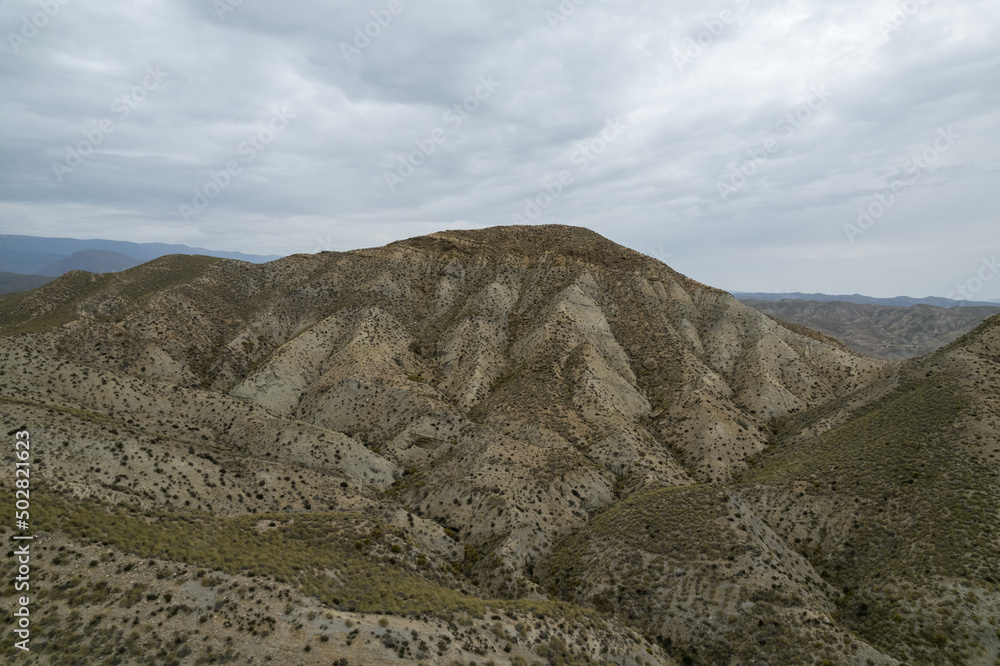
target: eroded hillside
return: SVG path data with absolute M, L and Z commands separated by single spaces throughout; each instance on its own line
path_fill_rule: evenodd
M 508 227 L 436 234 L 368 250 L 291 257 L 264 265 L 198 257 L 165 257 L 116 275 L 72 273 L 38 289 L 0 301 L 0 405 L 10 429 L 28 427 L 37 442 L 38 524 L 52 544 L 97 557 L 94 567 L 43 566 L 50 585 L 96 586 L 96 573 L 138 557 L 171 574 L 143 580 L 147 607 L 134 614 L 139 627 L 172 609 L 154 600 L 179 595 L 204 575 L 229 587 L 233 614 L 254 588 L 256 604 L 306 606 L 325 628 L 290 611 L 256 634 L 225 611 L 207 616 L 195 597 L 171 615 L 170 629 L 187 637 L 171 650 L 162 628 L 155 639 L 110 633 L 124 664 L 140 650 L 166 662 L 223 654 L 278 658 L 274 641 L 296 644 L 304 663 L 363 662 L 352 634 L 401 659 L 641 663 L 745 663 L 748 658 L 786 663 L 893 663 L 953 652 L 915 651 L 905 636 L 888 639 L 857 608 L 882 609 L 845 581 L 856 575 L 881 586 L 870 553 L 849 550 L 849 511 L 884 510 L 879 525 L 906 535 L 904 522 L 949 525 L 954 517 L 907 500 L 916 483 L 862 495 L 858 489 L 882 483 L 864 456 L 882 446 L 896 476 L 899 453 L 888 435 L 866 445 L 854 443 L 885 405 L 920 394 L 919 410 L 945 438 L 972 418 L 984 451 L 997 441 L 995 423 L 972 407 L 990 399 L 996 361 L 893 366 L 861 356 L 824 335 L 773 320 L 730 297 L 586 230 L 568 227 Z M 78 604 L 76 624 L 128 607 L 128 588 L 120 585 Z M 816 504 L 813 482 L 832 478 L 823 446 L 843 430 L 850 446 L 836 439 L 838 492 L 854 492 Z M 958 582 L 989 574 L 990 541 L 971 542 L 975 559 L 952 572 Z M 997 482 L 984 471 L 981 510 L 988 511 Z M 907 593 L 932 594 L 928 578 L 915 578 Z M 938 437 L 918 418 L 908 438 Z M 988 630 L 974 630 L 984 660 L 990 653 Z M 995 585 L 981 597 L 980 619 L 996 598 Z M 976 337 L 941 354 L 971 354 Z M 956 532 L 931 530 L 923 539 L 955 539 Z M 388 628 L 411 627 L 416 635 L 397 640 Z M 436 626 L 448 640 L 417 639 Z M 927 455 L 945 445 L 927 438 Z M 370 614 L 388 614 L 378 627 Z

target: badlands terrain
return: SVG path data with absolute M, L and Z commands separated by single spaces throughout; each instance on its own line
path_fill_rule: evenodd
M 787 299 L 778 301 L 767 301 L 744 299 L 744 303 L 776 319 L 808 327 L 839 339 L 853 349 L 866 355 L 887 360 L 901 360 L 926 355 L 968 333 L 988 318 L 1000 312 L 1000 305 L 959 306 L 946 308 L 925 304 L 906 306 L 892 306 L 876 304 L 862 304 L 840 301 L 826 302 Z
M 367 250 L 292 256 L 265 264 L 173 254 L 116 274 L 69 273 L 32 291 L 0 298 L 0 408 L 9 441 L 1 482 L 13 490 L 14 433 L 27 429 L 31 438 L 32 629 L 30 653 L 15 649 L 11 614 L 16 563 L 10 551 L 1 561 L 5 599 L 0 660 L 29 664 L 433 664 L 1000 664 L 1000 317 L 992 317 L 947 346 L 919 359 L 891 363 L 866 356 L 823 334 L 767 316 L 656 261 L 577 227 L 542 226 L 442 232 Z M 4 516 L 13 516 L 13 492 L 3 492 Z M 9 544 L 14 525 L 10 518 L 0 525 Z

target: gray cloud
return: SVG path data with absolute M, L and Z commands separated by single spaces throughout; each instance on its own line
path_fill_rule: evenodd
M 176 242 L 261 253 L 286 253 L 370 246 L 439 229 L 511 224 L 512 216 L 538 212 L 534 222 L 583 225 L 662 260 L 702 282 L 735 290 L 861 292 L 876 296 L 945 294 L 976 274 L 982 260 L 1000 250 L 996 218 L 1000 145 L 1000 30 L 993 0 L 946 5 L 926 0 L 860 2 L 719 0 L 707 3 L 588 0 L 495 3 L 398 0 L 360 3 L 147 0 L 122 6 L 87 0 L 11 1 L 0 6 L 0 86 L 0 228 L 7 233 Z M 852 235 L 847 228 L 901 178 L 907 186 L 862 233 Z M 948 127 L 960 137 L 914 173 L 913 164 Z M 48 4 L 51 14 L 29 39 L 25 25 Z M 400 174 L 400 161 L 421 164 L 390 188 L 385 174 Z M 201 211 L 185 216 L 181 207 L 197 204 L 197 192 L 215 194 Z M 625 128 L 609 142 L 597 138 L 614 118 Z M 999 278 L 984 285 L 977 298 L 1000 298 Z M 551 200 L 552 178 L 572 176 Z M 289 118 L 280 132 L 269 126 L 277 112 Z M 154 88 L 148 72 L 164 72 Z M 497 84 L 483 96 L 483 80 Z M 720 197 L 720 182 L 734 189 Z

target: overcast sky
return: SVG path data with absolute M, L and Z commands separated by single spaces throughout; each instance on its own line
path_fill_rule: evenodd
M 3 0 L 0 14 L 0 233 L 178 243 L 261 254 L 346 250 L 450 228 L 474 228 L 523 222 L 581 225 L 663 261 L 699 281 L 731 290 L 925 295 L 1000 299 L 1000 36 L 1000 1 L 843 0 L 664 2 L 593 0 L 266 2 L 259 0 L 138 0 L 124 4 L 87 0 Z

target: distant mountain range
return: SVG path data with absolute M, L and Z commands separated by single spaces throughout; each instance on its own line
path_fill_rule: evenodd
M 58 277 L 72 270 L 82 270 L 97 273 L 117 272 L 140 265 L 146 262 L 118 252 L 103 250 L 96 250 L 90 249 L 77 252 L 48 264 L 39 271 L 38 275 L 53 277 Z
M 979 306 L 986 305 L 993 306 L 1000 304 L 1000 300 L 996 301 L 970 301 L 949 299 L 941 297 L 914 298 L 905 296 L 890 298 L 876 298 L 858 294 L 846 295 L 832 295 L 817 293 L 803 293 L 799 292 L 783 293 L 751 292 L 731 291 L 732 295 L 742 302 L 751 300 L 762 301 L 800 300 L 826 302 L 839 301 L 849 303 L 908 307 L 915 305 L 931 305 L 943 308 L 949 308 L 957 306 Z
M 97 273 L 121 271 L 163 256 L 173 254 L 199 255 L 240 260 L 255 263 L 263 263 L 280 258 L 279 255 L 250 255 L 237 252 L 225 252 L 174 244 L 156 243 L 138 243 L 100 239 L 47 238 L 22 235 L 0 235 L 0 272 L 56 277 L 72 270 L 84 270 Z
M 895 360 L 924 356 L 956 340 L 973 329 L 989 317 L 1000 313 L 1000 304 L 945 308 L 924 304 L 908 306 L 892 306 L 867 303 L 863 304 L 840 301 L 827 302 L 785 299 L 778 301 L 744 300 L 743 303 L 777 320 L 806 327 L 837 338 L 855 350 L 875 358 Z

